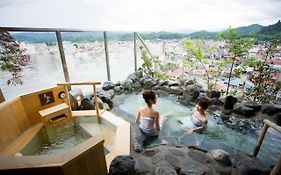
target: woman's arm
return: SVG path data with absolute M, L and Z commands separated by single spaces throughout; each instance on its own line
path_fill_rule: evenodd
M 135 123 L 139 123 L 140 117 L 140 109 L 137 113 L 135 121 Z
M 160 131 L 160 127 L 159 116 L 159 112 L 155 112 L 156 116 L 155 114 L 155 129 L 156 131 Z
M 199 132 L 203 130 L 205 125 L 206 124 L 201 125 L 201 126 L 191 129 L 193 133 L 194 132 L 198 132 L 199 130 Z

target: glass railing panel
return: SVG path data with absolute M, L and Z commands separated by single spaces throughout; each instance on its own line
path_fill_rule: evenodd
M 128 75 L 134 72 L 134 48 L 133 33 L 119 33 L 109 32 L 107 36 L 108 36 L 108 44 L 109 58 L 111 75 L 111 79 L 114 83 L 118 81 L 122 81 L 125 80 Z
M 56 36 L 54 32 L 9 32 L 12 36 L 19 44 L 21 49 L 26 49 L 26 54 L 30 56 L 30 59 L 25 66 L 22 66 L 22 71 L 20 72 L 22 84 L 8 85 L 8 80 L 12 78 L 12 72 L 0 70 L 0 79 L 1 77 L 0 85 L 3 93 L 6 100 L 10 99 L 14 97 L 34 91 L 55 86 L 59 82 L 64 82 L 64 76 L 58 46 L 56 40 Z
M 107 80 L 107 76 L 105 56 L 103 37 L 103 32 L 62 32 L 62 36 L 64 51 L 70 79 L 70 82 L 89 82 L 87 81 L 103 82 Z M 80 87 L 83 91 L 83 93 L 92 92 L 93 87 L 89 86 L 82 86 Z M 74 85 L 73 88 L 77 88 Z

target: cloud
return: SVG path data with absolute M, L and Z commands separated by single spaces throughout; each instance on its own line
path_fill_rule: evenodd
M 112 30 L 138 31 L 147 30 L 151 31 L 191 29 L 198 30 L 206 29 L 211 30 L 222 28 L 232 25 L 234 27 L 249 25 L 255 23 L 266 25 L 274 23 L 281 18 L 281 1 L 277 0 L 238 0 L 234 1 L 230 0 L 154 0 L 131 1 L 133 0 L 83 0 L 79 1 L 73 0 L 13 0 L 12 3 L 8 0 L 0 0 L 0 26 L 15 26 L 38 27 L 54 27 L 105 30 L 113 31 Z

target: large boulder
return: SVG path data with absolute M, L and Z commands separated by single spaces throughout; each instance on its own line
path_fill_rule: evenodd
M 171 87 L 172 86 L 179 86 L 179 83 L 175 81 L 168 81 L 168 85 Z
M 189 80 L 184 82 L 184 86 L 186 87 L 190 85 L 193 85 L 194 83 L 194 81 L 193 80 Z
M 133 74 L 129 74 L 127 78 L 128 79 L 133 81 L 134 82 L 138 81 L 137 80 L 137 77 L 135 73 L 131 73 Z
M 135 74 L 137 79 L 140 80 L 142 78 L 143 74 L 143 73 L 142 69 L 137 70 L 134 74 Z
M 73 110 L 79 110 L 80 109 L 80 105 L 79 107 L 78 102 L 76 98 L 74 98 L 74 96 L 70 94 L 69 95 L 70 103 L 72 111 Z
M 114 83 L 110 81 L 105 81 L 102 86 L 102 89 L 106 91 L 114 88 Z
M 183 92 L 183 98 L 189 101 L 195 101 L 198 97 L 200 95 L 200 91 L 197 86 L 190 85 L 186 87 Z
M 113 106 L 113 101 L 112 101 L 114 94 L 114 90 L 107 90 L 109 91 L 100 90 L 99 92 L 98 90 L 97 96 L 104 102 L 108 104 L 111 109 Z
M 154 83 L 153 79 L 149 78 L 150 79 L 145 79 L 143 82 L 143 87 L 145 90 L 149 90 L 152 89 L 152 88 L 154 84 Z
M 123 86 L 118 86 L 114 87 L 114 91 L 116 95 L 117 94 L 118 95 L 123 93 L 124 91 L 124 90 Z
M 184 92 L 183 91 L 179 86 L 171 86 L 170 88 L 170 92 L 171 94 L 180 95 Z
M 177 175 L 177 173 L 173 167 L 171 166 L 159 166 L 161 167 L 156 167 L 155 170 L 154 175 Z
M 255 110 L 244 105 L 245 104 L 240 103 L 236 103 L 234 106 L 233 112 L 234 112 L 241 115 L 248 117 L 250 117 L 254 116 L 255 112 Z
M 125 89 L 130 90 L 131 89 L 131 85 L 134 83 L 133 80 L 129 79 L 124 80 L 121 84 L 124 88 Z
M 228 153 L 225 151 L 221 149 L 217 149 L 209 151 L 209 153 L 212 157 L 213 158 L 219 162 L 226 166 L 231 166 L 232 164 L 229 153 Z
M 277 113 L 281 112 L 281 105 L 273 104 L 264 104 L 263 103 L 261 112 L 269 115 L 273 115 Z
M 224 109 L 231 109 L 229 110 L 233 109 L 234 105 L 237 101 L 237 98 L 232 96 L 227 96 L 226 98 L 225 96 Z
M 254 157 L 250 157 L 250 156 L 245 154 L 245 153 L 240 152 L 239 154 L 235 154 L 234 160 L 235 164 L 234 166 L 236 171 L 237 172 L 233 174 L 246 175 L 265 175 L 270 174 L 271 169 L 268 167 L 262 164 L 258 159 Z
M 134 82 L 131 86 L 132 88 L 133 89 L 137 90 L 141 88 L 142 86 L 139 81 Z
M 276 120 L 277 125 L 281 126 L 281 112 L 280 112 L 274 115 L 275 122 Z
M 87 98 L 83 98 L 81 101 L 80 109 L 83 110 L 94 110 L 95 108 L 94 102 L 91 100 Z
M 134 175 L 135 173 L 134 167 L 135 165 L 135 161 L 133 157 L 131 156 L 121 156 L 123 155 L 115 157 L 112 161 L 111 160 L 109 171 L 109 175 Z
M 221 94 L 220 91 L 210 90 L 206 92 L 206 95 L 210 98 L 220 98 Z
M 169 81 L 167 80 L 163 81 L 162 79 L 159 83 L 160 86 L 168 85 L 169 83 Z
M 259 112 L 257 111 L 261 110 L 261 104 L 258 103 L 254 101 L 248 101 L 244 103 L 244 105 L 251 108 L 255 110 L 255 112 Z

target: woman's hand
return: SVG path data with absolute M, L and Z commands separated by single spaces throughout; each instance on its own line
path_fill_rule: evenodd
M 194 130 L 191 128 L 185 128 L 185 130 L 188 134 L 192 134 Z

